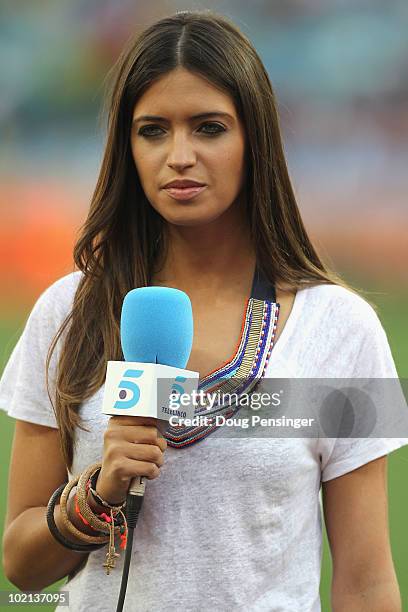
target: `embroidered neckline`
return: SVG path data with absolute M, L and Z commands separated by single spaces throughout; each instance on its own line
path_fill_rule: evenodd
M 236 361 L 237 357 L 241 351 L 244 342 L 246 337 L 247 317 L 250 311 L 251 307 L 251 299 L 253 298 L 248 298 L 245 305 L 244 312 L 242 317 L 241 328 L 239 338 L 234 351 L 231 357 L 221 365 L 216 367 L 202 378 L 200 378 L 199 383 L 200 385 L 206 382 L 219 372 L 225 368 L 229 368 Z
M 252 296 L 248 301 L 241 329 L 241 335 L 236 352 L 229 361 L 211 372 L 199 381 L 198 390 L 202 390 L 208 393 L 237 394 L 238 401 L 234 404 L 214 405 L 210 411 L 206 405 L 196 409 L 196 415 L 205 415 L 209 417 L 221 414 L 227 418 L 239 410 L 239 398 L 253 389 L 264 376 L 273 346 L 279 313 L 280 304 L 274 301 L 258 299 Z M 169 446 L 177 448 L 182 448 L 202 439 L 215 430 L 216 425 L 209 425 L 193 427 L 177 426 L 169 426 L 164 434 Z

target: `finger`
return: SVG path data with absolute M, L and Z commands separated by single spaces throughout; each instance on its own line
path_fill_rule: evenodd
M 138 444 L 126 443 L 122 448 L 122 452 L 126 458 L 135 460 L 139 461 L 143 461 L 155 463 L 159 467 L 163 466 L 164 460 L 164 453 L 156 445 L 146 444 Z
M 120 415 L 110 416 L 109 422 L 122 426 L 132 426 L 139 425 L 156 426 L 158 421 L 155 417 L 141 416 L 134 416 Z
M 129 479 L 138 476 L 144 476 L 150 479 L 154 479 L 160 475 L 160 469 L 156 464 L 151 462 L 137 461 L 132 460 L 128 459 L 124 459 L 124 467 L 129 475 Z
M 135 443 L 135 442 L 143 444 L 150 444 L 159 446 L 163 451 L 167 447 L 167 443 L 161 435 L 157 428 L 152 426 L 147 426 L 139 425 L 141 426 L 128 427 L 124 428 L 121 432 L 126 441 Z

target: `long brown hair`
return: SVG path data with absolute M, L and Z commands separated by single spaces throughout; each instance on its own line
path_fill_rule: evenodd
M 73 306 L 54 338 L 47 356 L 47 386 L 49 390 L 48 370 L 52 354 L 60 337 L 64 335 L 57 371 L 54 409 L 59 427 L 63 455 L 69 469 L 72 465 L 75 427 L 82 427 L 78 406 L 104 384 L 107 360 L 123 360 L 120 342 L 120 316 L 123 299 L 129 290 L 148 284 L 153 268 L 166 252 L 165 222 L 149 203 L 141 187 L 130 149 L 130 137 L 133 108 L 138 100 L 154 81 L 177 67 L 183 67 L 201 76 L 230 95 L 246 130 L 248 144 L 246 166 L 247 217 L 259 267 L 278 288 L 280 281 L 297 289 L 323 283 L 337 284 L 353 289 L 323 263 L 310 241 L 302 221 L 288 173 L 282 144 L 275 98 L 267 72 L 250 41 L 228 19 L 211 11 L 182 11 L 156 22 L 127 44 L 109 76 L 107 140 L 100 172 L 87 217 L 74 249 L 74 262 L 82 274 L 74 297 Z

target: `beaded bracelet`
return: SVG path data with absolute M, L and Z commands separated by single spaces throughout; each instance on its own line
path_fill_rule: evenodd
M 82 515 L 90 524 L 95 529 L 104 532 L 108 529 L 108 533 L 110 533 L 109 525 L 107 523 L 111 523 L 111 517 L 109 517 L 105 514 L 105 519 L 103 522 L 91 509 L 86 500 L 87 494 L 86 485 L 91 474 L 100 467 L 100 464 L 95 464 L 90 466 L 85 470 L 81 474 L 78 481 L 77 496 L 79 508 Z M 120 525 L 114 527 L 114 532 L 120 534 Z M 115 514 L 119 513 L 123 515 L 120 509 L 112 516 L 116 519 Z M 113 514 L 115 508 L 110 508 L 110 512 Z
M 118 534 L 121 541 L 120 546 L 121 550 L 126 548 L 128 531 L 126 517 L 120 509 L 117 508 L 114 515 L 114 509 L 110 506 L 110 517 L 105 513 L 100 514 L 99 516 L 105 517 L 105 521 L 101 521 L 93 512 L 87 502 L 87 498 L 89 477 L 101 468 L 101 464 L 93 464 L 81 473 L 78 480 L 77 495 L 79 509 L 82 515 L 90 524 L 96 530 L 105 530 L 107 526 L 109 530 L 109 544 L 105 562 L 103 566 L 106 570 L 107 575 L 115 566 L 116 562 L 116 558 L 120 556 L 116 551 L 115 544 L 115 535 Z M 124 525 L 115 524 L 116 518 L 123 518 Z
M 57 488 L 51 496 L 48 503 L 46 517 L 48 526 L 51 533 L 55 539 L 57 541 L 66 548 L 78 552 L 89 552 L 100 549 L 106 545 L 104 544 L 79 544 L 71 542 L 60 532 L 55 522 L 54 513 L 55 505 L 66 485 L 64 482 L 60 487 Z
M 127 542 L 128 530 L 126 517 L 120 509 L 114 512 L 113 506 L 109 508 L 110 512 L 110 517 L 105 513 L 96 514 L 89 506 L 87 499 L 87 495 L 89 486 L 89 479 L 93 476 L 95 472 L 99 472 L 102 464 L 93 464 L 81 473 L 78 483 L 77 492 L 76 496 L 78 500 L 79 509 L 78 514 L 82 515 L 82 520 L 86 520 L 93 530 L 106 532 L 106 527 L 109 527 L 110 543 L 111 550 L 115 553 L 115 535 L 119 535 L 121 541 L 120 548 L 125 550 Z M 99 519 L 103 517 L 104 523 Z
M 79 480 L 80 476 L 77 476 L 66 484 L 61 496 L 60 504 L 61 512 L 62 519 L 66 527 L 73 535 L 79 539 L 89 543 L 102 543 L 106 544 L 109 542 L 109 538 L 107 539 L 105 534 L 98 536 L 94 536 L 86 534 L 77 529 L 69 519 L 67 511 L 67 502 L 69 494 L 74 486 L 76 486 Z
M 81 513 L 78 502 L 78 496 L 75 492 L 74 499 L 74 508 L 75 512 L 79 517 L 84 524 L 88 526 L 95 531 L 100 533 L 100 530 L 92 526 Z M 124 516 L 121 512 L 116 519 L 115 517 L 115 522 L 122 527 L 124 526 Z M 110 517 L 105 513 L 101 513 L 96 516 L 103 518 L 109 524 L 111 520 Z
M 114 504 L 102 499 L 96 491 L 96 486 L 98 477 L 101 470 L 102 464 L 101 463 L 95 464 L 92 467 L 96 468 L 92 472 L 89 477 L 90 484 L 89 489 L 95 501 L 101 505 L 109 509 L 117 510 L 121 510 L 122 508 L 126 506 L 126 500 L 119 504 Z
M 105 522 L 101 524 L 105 527 L 108 525 L 110 540 L 114 552 L 115 549 L 114 542 L 114 536 L 118 534 L 121 541 L 120 546 L 121 549 L 126 549 L 128 530 L 126 517 L 120 510 L 116 517 L 111 509 L 109 517 L 106 513 L 102 513 L 96 516 L 103 518 Z M 93 525 L 98 524 L 99 518 L 97 521 L 91 511 L 85 515 L 89 517 L 93 524 L 89 523 L 82 514 L 78 505 L 75 509 L 81 520 L 96 532 L 100 533 L 100 528 Z M 82 502 L 87 506 L 86 502 L 83 498 Z M 74 497 L 78 500 L 77 493 Z

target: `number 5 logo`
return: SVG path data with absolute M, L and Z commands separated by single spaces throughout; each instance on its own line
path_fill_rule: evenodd
M 172 386 L 171 391 L 170 397 L 173 405 L 176 404 L 176 406 L 180 405 L 180 394 L 184 394 L 184 389 L 182 385 L 176 383 L 183 382 L 184 382 L 188 379 L 182 376 L 176 376 L 175 381 Z
M 137 383 L 131 381 L 125 380 L 121 380 L 118 386 L 121 390 L 119 393 L 120 400 L 117 400 L 115 404 L 114 403 L 114 408 L 123 409 L 129 409 L 134 407 L 138 403 L 140 396 L 140 389 Z M 143 374 L 143 370 L 134 370 L 130 369 L 125 371 L 123 375 L 125 377 L 134 379 L 138 378 Z M 126 389 L 133 393 L 129 399 L 125 399 L 127 395 Z

